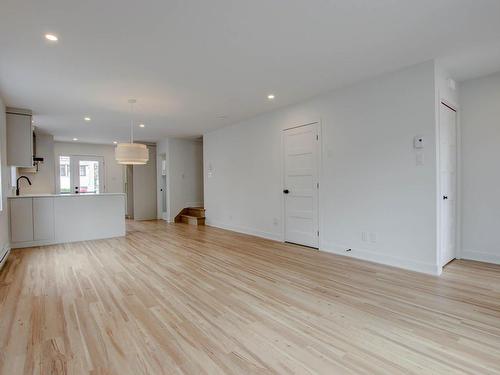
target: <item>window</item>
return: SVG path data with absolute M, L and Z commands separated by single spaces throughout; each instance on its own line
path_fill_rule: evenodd
M 70 157 L 68 156 L 60 156 L 59 158 L 60 170 L 60 193 L 63 194 L 67 193 L 71 193 L 71 184 L 70 177 L 71 179 L 70 170 Z
M 87 166 L 85 165 L 80 165 L 80 171 L 79 175 L 82 176 L 87 176 Z
M 60 176 L 65 177 L 69 176 L 68 173 L 69 173 L 68 169 L 68 165 L 60 165 Z

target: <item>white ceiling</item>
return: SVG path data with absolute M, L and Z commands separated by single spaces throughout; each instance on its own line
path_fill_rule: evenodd
M 7 105 L 33 109 L 38 126 L 64 141 L 75 137 L 88 142 L 110 142 L 127 138 L 129 120 L 127 98 L 137 98 L 137 121 L 146 122 L 146 128 L 136 130 L 137 139 L 154 141 L 166 136 L 198 136 L 207 131 L 283 106 L 291 104 L 328 90 L 388 71 L 440 56 L 459 80 L 500 70 L 500 0 L 176 0 L 84 0 L 0 0 L 0 92 Z M 57 44 L 51 44 L 42 37 L 47 32 L 56 33 L 60 39 Z M 267 100 L 267 93 L 277 94 L 273 103 Z M 88 115 L 93 119 L 89 124 L 82 119 Z

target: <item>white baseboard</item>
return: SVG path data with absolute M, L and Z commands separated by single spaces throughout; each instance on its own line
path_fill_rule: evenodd
M 384 255 L 365 250 L 353 249 L 347 253 L 345 251 L 345 247 L 338 246 L 326 243 L 323 242 L 319 250 L 322 251 L 327 252 L 382 264 L 418 272 L 433 275 L 440 275 L 442 272 L 442 267 L 432 264 Z M 207 221 L 206 225 L 251 235 L 277 241 L 284 241 L 281 234 L 265 232 L 251 228 L 239 227 L 215 221 Z
M 478 261 L 497 264 L 500 264 L 500 254 L 495 254 L 470 250 L 462 250 L 461 253 L 461 259 L 465 259 Z
M 0 252 L 0 270 L 1 270 L 5 263 L 8 257 L 11 250 L 10 245 L 6 243 Z
M 352 248 L 352 249 L 349 253 L 344 250 L 349 247 L 336 245 L 331 243 L 323 243 L 320 249 L 322 251 L 333 253 L 339 255 L 351 257 L 381 264 L 400 268 L 427 274 L 436 275 L 440 275 L 442 272 L 442 267 L 440 267 L 436 264 L 432 264 L 413 260 L 405 259 L 378 253 L 372 251 Z
M 282 235 L 280 234 L 273 233 L 257 230 L 253 228 L 243 227 L 236 226 L 211 220 L 207 220 L 206 225 L 215 227 L 245 234 L 251 235 L 268 239 L 278 241 L 283 241 Z

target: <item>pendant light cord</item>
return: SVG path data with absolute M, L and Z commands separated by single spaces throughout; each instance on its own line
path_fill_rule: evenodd
M 133 124 L 134 120 L 133 115 L 134 115 L 133 110 L 134 103 L 132 102 L 130 103 L 131 109 L 131 124 L 130 141 L 131 145 L 133 142 Z

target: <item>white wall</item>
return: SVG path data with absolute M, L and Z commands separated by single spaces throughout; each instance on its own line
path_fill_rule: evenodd
M 289 127 L 321 120 L 322 132 L 322 171 L 320 195 L 321 225 L 320 247 L 324 250 L 344 254 L 346 248 L 353 248 L 348 255 L 429 273 L 440 273 L 436 263 L 436 184 L 435 111 L 436 91 L 434 62 L 428 62 L 317 97 L 311 100 L 248 120 L 204 135 L 205 204 L 208 224 L 279 240 L 283 238 L 282 214 L 281 143 L 282 130 Z M 424 166 L 417 166 L 412 138 L 417 134 L 425 137 Z M 361 231 L 377 233 L 376 243 L 362 241 Z M 212 178 L 207 177 L 208 167 L 212 166 Z
M 18 170 L 17 176 L 26 175 L 31 181 L 33 185 L 29 185 L 26 181 L 21 181 L 21 194 L 32 194 L 55 193 L 55 172 L 54 149 L 54 140 L 52 135 L 42 133 L 35 129 L 36 135 L 36 149 L 37 157 L 44 157 L 44 162 L 39 164 L 39 169 L 37 173 L 24 173 Z
M 100 156 L 104 157 L 105 165 L 105 192 L 116 193 L 124 193 L 124 175 L 123 177 L 124 167 L 116 162 L 114 152 L 115 147 L 111 145 L 89 144 L 74 142 L 54 142 L 54 151 L 56 168 L 57 168 L 59 156 L 64 155 L 75 155 L 96 156 Z
M 462 135 L 462 257 L 483 261 L 500 263 L 500 238 L 497 234 L 500 224 L 500 197 L 499 193 L 500 181 L 500 73 L 467 81 L 460 85 L 460 119 Z
M 136 220 L 152 220 L 157 218 L 157 198 L 156 189 L 157 185 L 156 180 L 157 176 L 156 159 L 156 147 L 148 144 L 149 160 L 145 165 L 133 165 L 133 218 Z
M 158 143 L 158 150 L 157 155 L 159 161 L 159 156 L 163 153 L 167 153 L 167 196 L 169 209 L 168 211 L 169 221 L 173 221 L 175 217 L 183 208 L 191 206 L 203 206 L 204 202 L 203 195 L 203 144 L 202 140 L 167 138 Z M 161 182 L 161 164 L 158 167 L 158 192 Z M 158 193 L 158 207 L 161 207 L 161 197 Z
M 0 99 L 0 146 L 1 172 L 2 209 L 0 213 L 0 259 L 5 250 L 9 245 L 9 218 L 7 196 L 10 191 L 9 185 L 10 175 L 9 169 L 6 164 L 6 123 L 5 106 L 1 97 Z

